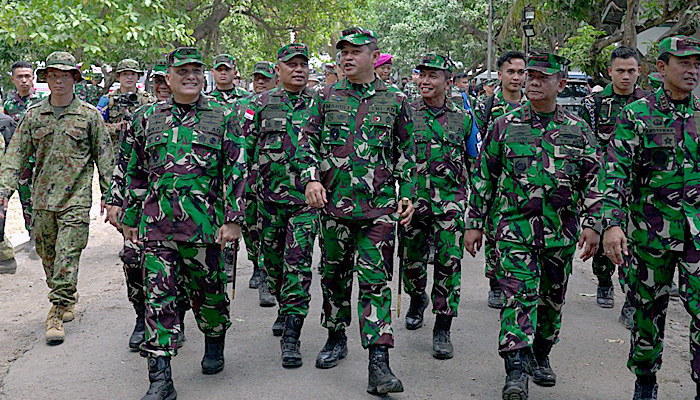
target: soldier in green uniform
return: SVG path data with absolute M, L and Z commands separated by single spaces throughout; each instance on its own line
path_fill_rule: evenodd
M 203 374 L 215 374 L 224 369 L 224 347 L 226 331 L 230 325 L 228 297 L 221 253 L 226 243 L 240 238 L 240 225 L 243 221 L 243 203 L 245 164 L 244 140 L 236 126 L 237 121 L 232 109 L 202 94 L 204 70 L 201 53 L 196 48 L 178 48 L 168 55 L 169 68 L 166 78 L 173 95 L 169 100 L 155 104 L 145 111 L 134 133 L 135 141 L 126 174 L 129 187 L 126 197 L 122 225 L 125 237 L 131 241 L 143 243 L 146 296 L 146 338 L 141 347 L 141 354 L 148 357 L 150 387 L 143 400 L 169 399 L 177 397 L 171 377 L 170 358 L 178 353 L 181 325 L 177 305 L 179 276 L 183 278 L 199 328 L 205 333 L 205 352 L 201 364 Z
M 401 241 L 404 286 L 411 299 L 409 310 L 406 315 L 406 328 L 413 331 L 423 325 L 423 312 L 429 303 L 426 292 L 428 256 L 432 242 L 434 251 L 434 268 L 432 293 L 433 313 L 437 315 L 433 331 L 433 357 L 440 359 L 453 358 L 454 352 L 450 337 L 451 320 L 457 316 L 460 297 L 461 265 L 467 192 L 469 183 L 467 172 L 470 157 L 475 157 L 476 153 L 469 155 L 467 150 L 469 137 L 472 131 L 472 116 L 448 97 L 448 91 L 452 82 L 450 62 L 442 55 L 429 53 L 424 56 L 416 67 L 420 72 L 417 82 L 421 98 L 411 104 L 413 119 L 413 137 L 416 147 L 416 185 L 417 191 L 414 215 L 410 225 L 403 229 Z
M 601 205 L 596 181 L 601 153 L 596 140 L 585 122 L 556 104 L 556 95 L 566 87 L 566 59 L 558 55 L 545 53 L 530 55 L 527 69 L 526 94 L 529 100 L 521 107 L 496 120 L 485 139 L 474 175 L 465 245 L 473 256 L 479 248 L 484 229 L 489 219 L 495 230 L 497 264 L 495 273 L 506 299 L 501 315 L 501 327 L 499 339 L 499 353 L 504 359 L 507 376 L 503 392 L 503 399 L 524 400 L 528 398 L 528 374 L 532 375 L 534 383 L 543 386 L 555 386 L 556 378 L 549 361 L 549 354 L 553 345 L 558 341 L 566 290 L 577 242 L 580 248 L 586 246 L 581 258 L 585 260 L 595 255 L 599 242 L 597 214 Z M 582 230 L 579 221 L 583 217 Z
M 86 63 L 85 66 L 86 71 L 82 73 L 81 80 L 74 85 L 74 90 L 77 96 L 82 100 L 94 106 L 97 106 L 102 95 L 102 88 L 93 82 L 94 78 L 94 75 L 91 69 L 91 66 Z
M 4 231 L 5 229 L 5 220 L 3 217 L 0 221 L 0 234 L 3 238 L 0 242 L 0 274 L 15 274 L 17 267 L 13 247 Z M 4 114 L 0 114 L 0 134 L 2 134 L 2 138 L 0 138 L 0 144 L 2 147 L 0 150 L 0 156 L 4 155 L 5 149 L 6 149 L 13 134 L 17 124 L 12 117 Z
M 235 59 L 230 54 L 220 54 L 215 57 L 211 71 L 216 84 L 216 88 L 207 94 L 223 103 L 233 107 L 233 103 L 237 100 L 244 97 L 248 97 L 249 93 L 243 89 L 233 84 L 237 72 Z
M 273 328 L 274 336 L 281 336 L 282 366 L 287 367 L 297 367 L 302 365 L 299 339 L 304 319 L 308 313 L 312 275 L 311 268 L 314 241 L 318 228 L 318 210 L 305 202 L 304 189 L 300 178 L 301 172 L 297 159 L 299 130 L 307 115 L 313 92 L 306 86 L 309 72 L 307 47 L 303 44 L 293 43 L 278 49 L 278 62 L 275 68 L 281 82 L 279 87 L 255 96 L 247 110 L 243 129 L 247 140 L 248 157 L 257 170 L 253 189 L 257 196 L 261 222 L 260 245 L 264 261 L 264 268 L 270 290 L 279 303 L 279 312 Z
M 641 69 L 639 62 L 639 57 L 636 50 L 622 45 L 612 52 L 608 72 L 612 82 L 606 86 L 604 91 L 585 97 L 579 110 L 579 116 L 588 123 L 596 137 L 601 148 L 606 149 L 615 129 L 617 117 L 624 106 L 645 96 L 645 92 L 636 85 Z M 599 251 L 593 258 L 593 271 L 598 280 L 597 303 L 601 308 L 612 308 L 614 304 L 614 290 L 612 278 L 616 266 L 604 255 L 600 246 Z M 629 328 L 634 311 L 628 298 L 621 310 L 620 321 Z M 627 292 L 625 281 L 625 268 L 621 267 L 619 272 L 620 282 L 623 292 Z
M 19 124 L 0 167 L 0 201 L 6 206 L 11 190 L 16 189 L 22 172 L 33 155 L 37 161 L 32 191 L 33 214 L 32 219 L 37 250 L 42 260 L 48 286 L 50 290 L 48 297 L 53 305 L 46 320 L 46 339 L 49 344 L 61 344 L 65 337 L 63 321 L 72 319 L 74 305 L 77 299 L 77 283 L 79 258 L 88 241 L 89 213 L 92 202 L 91 185 L 95 163 L 99 172 L 101 193 L 107 194 L 113 159 L 112 144 L 106 127 L 100 115 L 94 107 L 80 100 L 74 95 L 73 84 L 81 75 L 72 54 L 58 51 L 47 56 L 45 67 L 37 70 L 38 78 L 47 81 L 52 95 L 28 109 Z
M 344 30 L 336 46 L 342 53 L 340 63 L 346 75 L 345 79 L 320 91 L 311 106 L 309 118 L 302 131 L 301 154 L 306 167 L 302 175 L 307 203 L 322 209 L 321 218 L 322 262 L 320 267 L 323 296 L 323 324 L 328 330 L 328 340 L 315 361 L 318 368 L 333 368 L 347 353 L 347 338 L 344 332 L 351 319 L 350 305 L 353 271 L 357 271 L 359 285 L 358 316 L 363 349 L 369 349 L 369 375 L 368 392 L 378 394 L 403 391 L 402 382 L 390 371 L 388 350 L 394 343 L 391 322 L 391 291 L 388 284 L 393 272 L 393 255 L 396 221 L 407 227 L 413 214 L 415 159 L 410 108 L 406 97 L 400 90 L 386 85 L 374 72 L 374 64 L 380 55 L 375 33 L 357 26 Z
M 474 110 L 474 114 L 481 138 L 485 137 L 488 130 L 496 119 L 524 104 L 523 86 L 525 82 L 525 55 L 518 51 L 508 51 L 497 60 L 498 78 L 502 83 L 493 95 L 478 103 Z M 502 308 L 505 298 L 502 290 L 498 284 L 495 274 L 495 266 L 499 263 L 496 259 L 494 228 L 488 219 L 485 231 L 484 249 L 485 261 L 485 275 L 489 280 L 489 290 L 487 303 L 489 307 L 498 309 Z
M 617 127 L 608 147 L 605 160 L 606 170 L 600 173 L 604 197 L 602 213 L 605 231 L 603 241 L 604 251 L 615 265 L 628 265 L 628 282 L 634 311 L 628 367 L 637 376 L 633 400 L 649 400 L 657 398 L 656 374 L 661 367 L 666 314 L 671 286 L 677 268 L 681 298 L 690 316 L 690 358 L 691 376 L 697 387 L 696 400 L 700 398 L 700 137 L 700 100 L 692 93 L 700 79 L 700 43 L 697 39 L 681 36 L 664 38 L 659 44 L 659 57 L 656 63 L 657 70 L 663 75 L 664 83 L 657 91 L 624 107 L 617 121 Z
M 651 91 L 655 91 L 662 86 L 663 86 L 663 77 L 660 73 L 657 72 L 649 74 L 648 81 L 648 89 Z

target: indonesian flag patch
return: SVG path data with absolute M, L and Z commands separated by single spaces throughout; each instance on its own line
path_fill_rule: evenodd
M 253 120 L 254 116 L 255 116 L 255 112 L 249 108 L 245 111 L 244 118 L 249 120 Z

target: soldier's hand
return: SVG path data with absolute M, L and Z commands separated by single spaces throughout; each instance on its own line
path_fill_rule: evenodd
M 478 229 L 470 229 L 465 232 L 464 240 L 465 248 L 474 258 L 480 249 L 481 249 L 483 232 Z
M 579 239 L 578 246 L 579 249 L 583 248 L 585 243 L 585 247 L 584 251 L 581 255 L 581 260 L 585 261 L 592 257 L 597 253 L 599 245 L 600 239 L 600 235 L 594 230 L 590 228 L 585 228 L 582 232 Z
M 120 226 L 118 219 L 120 214 L 122 210 L 122 207 L 116 206 L 109 206 L 108 209 L 106 223 L 107 221 L 116 228 L 119 228 Z
M 415 210 L 413 204 L 411 200 L 404 197 L 398 204 L 397 211 L 401 219 L 400 222 L 404 227 L 409 225 Z M 404 202 L 407 204 L 404 210 Z
M 122 232 L 125 239 L 137 244 L 139 244 L 138 237 L 138 228 L 134 227 L 131 227 L 124 224 L 122 224 Z
M 613 226 L 606 230 L 603 236 L 603 244 L 605 255 L 616 265 L 620 265 L 624 262 L 623 255 L 629 256 L 626 237 L 622 229 L 618 226 Z
M 240 224 L 234 223 L 226 223 L 219 228 L 217 232 L 216 239 L 216 243 L 219 243 L 221 245 L 221 249 L 224 250 L 226 243 L 230 242 L 234 242 L 241 237 L 241 228 Z
M 306 185 L 305 194 L 307 204 L 317 208 L 323 208 L 327 202 L 326 190 L 320 182 L 316 181 L 312 181 Z

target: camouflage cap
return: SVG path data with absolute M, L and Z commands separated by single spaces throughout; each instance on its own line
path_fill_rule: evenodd
M 274 64 L 270 63 L 272 62 L 265 61 L 255 63 L 254 68 L 253 75 L 260 74 L 269 78 L 276 77 L 276 73 L 274 68 Z
M 433 53 L 426 53 L 421 59 L 415 68 L 419 70 L 423 68 L 429 68 L 442 70 L 452 72 L 452 65 L 450 61 L 444 56 Z
M 37 68 L 36 72 L 38 80 L 42 82 L 45 80 L 45 75 L 48 68 L 53 68 L 65 71 L 73 71 L 78 74 L 78 78 L 82 76 L 80 70 L 77 66 L 76 60 L 72 54 L 62 51 L 57 51 L 50 54 L 47 58 L 44 67 Z
M 229 54 L 220 54 L 215 57 L 212 68 L 215 69 L 222 65 L 224 65 L 231 69 L 235 69 L 236 67 L 236 62 L 234 58 Z
M 309 58 L 307 45 L 300 43 L 291 43 L 280 48 L 277 52 L 277 57 L 278 61 L 286 62 L 293 58 L 297 56 L 302 56 L 308 60 Z
M 541 72 L 547 75 L 550 75 L 561 72 L 566 73 L 568 68 L 569 60 L 562 56 L 551 53 L 538 53 L 534 54 L 531 54 L 528 60 L 528 64 L 526 70 L 527 71 L 533 70 Z
M 700 55 L 700 41 L 686 36 L 679 35 L 677 36 L 668 37 L 659 42 L 659 55 L 666 53 L 679 57 L 684 57 L 694 55 Z
M 154 66 L 154 71 L 152 75 L 155 76 L 165 76 L 167 72 L 167 70 L 169 66 L 168 60 L 165 58 L 161 58 L 156 61 L 156 62 Z
M 341 36 L 335 47 L 341 50 L 343 42 L 347 42 L 353 45 L 358 46 L 367 45 L 372 43 L 377 44 L 377 38 L 375 32 L 370 30 L 359 27 L 351 27 L 342 31 Z
M 143 71 L 139 69 L 139 65 L 137 61 L 132 59 L 122 59 L 118 64 L 115 72 L 118 73 L 125 71 L 131 71 L 135 72 L 139 74 L 143 73 Z
M 197 49 L 193 47 L 180 47 L 169 53 L 167 59 L 171 67 L 177 67 L 188 64 L 195 63 L 193 64 L 206 65 L 202 60 L 202 56 L 201 52 Z

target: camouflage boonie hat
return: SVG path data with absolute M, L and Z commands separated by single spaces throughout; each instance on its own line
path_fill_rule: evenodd
M 565 57 L 550 53 L 538 53 L 534 54 L 531 54 L 528 60 L 528 64 L 526 70 L 527 71 L 533 70 L 541 72 L 547 75 L 550 75 L 561 72 L 566 73 L 568 68 L 569 61 Z
M 167 59 L 171 67 L 177 67 L 188 64 L 195 63 L 193 64 L 206 65 L 202 60 L 202 56 L 201 52 L 197 49 L 193 47 L 180 47 L 168 54 Z
M 686 36 L 679 35 L 677 36 L 669 37 L 662 40 L 659 44 L 659 55 L 666 53 L 679 57 L 684 57 L 694 55 L 700 55 L 700 41 Z
M 137 61 L 132 59 L 122 59 L 118 64 L 115 73 L 119 73 L 125 71 L 132 71 L 142 75 L 143 71 L 139 69 L 139 65 Z
M 367 45 L 372 43 L 376 44 L 377 40 L 375 32 L 370 30 L 359 27 L 351 27 L 342 31 L 341 36 L 336 45 L 337 50 L 342 48 L 342 42 L 347 42 L 353 45 L 358 46 Z
M 293 58 L 297 56 L 302 56 L 308 60 L 309 58 L 307 45 L 300 43 L 292 43 L 278 49 L 277 56 L 278 61 L 286 62 Z
M 213 67 L 211 68 L 215 69 L 222 65 L 224 65 L 231 69 L 235 69 L 236 67 L 236 62 L 232 55 L 226 54 L 220 54 L 215 57 L 213 65 Z
M 167 70 L 169 66 L 167 59 L 163 58 L 157 60 L 154 66 L 154 71 L 152 75 L 155 76 L 165 76 L 167 72 Z
M 419 70 L 422 68 L 429 68 L 442 70 L 452 72 L 452 65 L 450 61 L 446 58 L 444 56 L 433 53 L 427 53 L 422 57 L 420 61 L 415 68 Z
M 50 54 L 47 58 L 44 67 L 38 68 L 36 69 L 37 78 L 40 82 L 44 82 L 47 69 L 52 68 L 58 69 L 64 71 L 73 71 L 78 74 L 78 77 L 82 77 L 81 72 L 77 65 L 76 61 L 73 55 L 67 52 L 61 51 L 57 51 Z M 77 82 L 80 79 L 76 79 Z
M 272 78 L 276 76 L 276 73 L 274 69 L 274 65 L 270 62 L 264 61 L 255 63 L 254 68 L 253 75 L 260 74 L 269 78 Z

